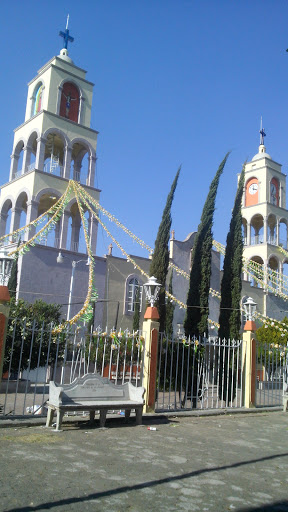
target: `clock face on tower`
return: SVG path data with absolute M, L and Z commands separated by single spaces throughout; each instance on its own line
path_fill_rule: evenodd
M 257 193 L 258 189 L 258 184 L 256 183 L 252 183 L 249 187 L 249 194 L 253 195 Z

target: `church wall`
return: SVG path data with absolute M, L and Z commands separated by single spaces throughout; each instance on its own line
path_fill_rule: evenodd
M 132 330 L 133 322 L 133 313 L 126 314 L 125 311 L 126 289 L 126 281 L 129 276 L 135 276 L 142 286 L 148 280 L 137 268 L 135 269 L 132 263 L 123 258 L 106 255 L 107 267 L 105 291 L 105 296 L 106 302 L 104 307 L 103 324 L 103 328 L 108 328 L 108 330 L 115 327 L 116 319 L 118 315 L 117 328 Z M 135 256 L 131 256 L 142 269 L 149 274 L 149 271 L 151 260 Z M 143 291 L 142 310 L 140 318 L 140 328 L 141 330 L 146 307 L 146 303 Z
M 76 314 L 82 307 L 85 299 L 88 287 L 88 278 L 89 268 L 85 263 L 87 259 L 87 255 L 85 254 L 62 251 L 63 256 L 67 255 L 63 263 L 58 264 L 56 260 L 59 251 L 53 248 L 37 245 L 39 246 L 32 247 L 30 251 L 20 258 L 19 265 L 19 281 L 18 285 L 19 293 L 19 297 L 33 303 L 36 299 L 41 299 L 49 303 L 56 303 L 63 304 L 63 317 L 66 318 L 72 268 L 72 261 L 85 260 L 76 265 L 74 277 L 74 289 L 72 299 L 72 304 L 70 318 Z M 97 289 L 99 298 L 104 297 L 106 265 L 105 258 L 95 257 L 95 285 Z M 95 326 L 102 324 L 103 304 L 99 302 L 96 306 L 95 311 Z
M 273 295 L 272 293 L 268 293 L 266 297 L 267 305 L 267 315 L 273 319 L 279 320 L 283 320 L 284 316 L 288 317 L 288 302 L 282 299 L 281 297 Z
M 196 231 L 187 236 L 185 241 L 170 240 L 170 253 L 173 263 L 190 275 L 191 259 L 191 250 L 193 246 L 196 234 Z M 189 285 L 189 280 L 173 271 L 173 295 L 186 305 Z M 220 289 L 220 254 L 213 250 L 212 252 L 211 271 L 211 281 L 210 285 L 214 290 L 219 291 Z M 181 324 L 181 329 L 183 332 L 183 327 L 186 311 L 185 309 L 178 307 L 180 306 L 175 304 L 173 324 L 173 331 L 175 335 L 178 331 L 178 324 Z M 215 298 L 210 295 L 209 300 L 209 318 L 218 323 L 219 313 L 219 299 Z M 214 335 L 214 329 L 209 329 L 209 334 Z

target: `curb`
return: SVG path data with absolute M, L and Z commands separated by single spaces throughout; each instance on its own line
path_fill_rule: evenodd
M 147 413 L 143 414 L 143 420 L 147 419 L 155 421 L 163 419 L 172 418 L 174 419 L 178 417 L 198 417 L 225 416 L 252 414 L 259 414 L 284 411 L 281 406 L 275 406 L 271 407 L 255 408 L 247 409 L 243 408 L 239 409 L 219 409 L 175 411 L 164 411 L 162 412 L 158 411 L 154 413 Z M 27 427 L 44 426 L 46 421 L 46 416 L 31 417 L 15 416 L 10 418 L 0 417 L 0 428 Z M 73 419 L 68 417 L 65 418 L 65 424 L 74 423 L 77 418 L 77 422 L 84 416 L 73 415 Z M 116 418 L 111 413 L 107 418 Z M 82 421 L 87 421 L 87 416 L 86 418 Z

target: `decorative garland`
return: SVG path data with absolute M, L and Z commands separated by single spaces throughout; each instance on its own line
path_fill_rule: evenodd
M 43 220 L 43 218 L 51 213 L 54 213 L 62 203 L 63 197 L 66 193 L 70 192 L 71 186 L 72 186 L 70 180 L 69 182 L 66 190 L 64 193 L 51 208 L 46 211 L 40 216 L 36 219 L 23 227 L 16 230 L 11 233 L 7 234 L 3 235 L 5 236 L 0 237 L 0 242 L 5 239 L 13 237 L 15 239 L 16 239 L 16 235 L 22 232 L 23 231 L 30 229 L 34 226 L 34 227 L 40 224 Z
M 50 230 L 56 226 L 56 224 L 61 217 L 66 206 L 69 200 L 68 193 L 71 187 L 67 187 L 65 193 L 61 196 L 60 200 L 61 200 L 55 212 L 49 220 L 43 227 L 40 231 L 35 234 L 32 238 L 25 242 L 24 242 L 18 247 L 11 251 L 8 255 L 11 256 L 18 253 L 22 255 L 29 250 L 29 246 L 35 246 L 37 240 L 40 240 L 49 233 Z M 32 224 L 36 225 L 38 220 L 37 218 L 36 221 L 32 221 L 31 225 Z M 47 212 L 44 214 L 47 215 Z
M 79 191 L 80 192 L 81 191 L 83 196 L 88 200 L 88 202 L 95 206 L 95 208 L 101 210 L 102 213 L 108 217 L 110 221 L 112 221 L 115 223 L 117 227 L 119 227 L 135 241 L 143 248 L 147 249 L 150 254 L 154 253 L 153 252 L 153 249 L 142 240 L 134 234 L 119 221 L 115 216 L 111 214 L 101 206 L 99 202 L 97 201 L 89 194 L 87 192 L 82 186 L 77 183 Z
M 91 207 L 87 201 L 85 196 L 82 192 L 82 186 L 81 188 L 77 182 L 76 185 L 77 189 L 83 200 L 85 205 L 88 209 L 92 215 L 93 215 L 103 228 L 107 234 L 121 251 L 124 256 L 126 257 L 127 261 L 132 263 L 141 273 L 143 275 L 149 280 L 149 276 L 136 262 L 124 249 L 118 241 L 113 236 L 106 226 L 101 220 L 94 210 Z M 167 291 L 165 291 L 166 296 L 171 300 L 177 304 L 178 304 L 180 308 L 187 309 L 187 305 L 185 304 Z M 209 323 L 215 327 L 219 328 L 219 324 L 212 320 L 208 319 L 208 323 Z
M 142 240 L 135 235 L 88 194 L 86 190 L 77 182 L 70 180 L 65 192 L 51 208 L 45 212 L 35 220 L 9 234 L 0 237 L 0 241 L 10 237 L 14 237 L 21 232 L 41 223 L 44 217 L 52 213 L 52 216 L 39 232 L 26 242 L 22 243 L 19 247 L 9 253 L 9 257 L 17 253 L 22 254 L 28 251 L 30 246 L 35 246 L 36 242 L 48 234 L 50 230 L 56 226 L 56 224 L 61 217 L 69 201 L 69 194 L 72 188 L 74 192 L 83 226 L 85 241 L 88 255 L 90 259 L 88 289 L 87 295 L 82 308 L 72 319 L 60 325 L 54 329 L 54 333 L 59 333 L 65 328 L 67 324 L 72 325 L 76 323 L 80 318 L 85 321 L 90 320 L 93 310 L 91 302 L 97 300 L 98 296 L 97 292 L 93 285 L 94 277 L 94 260 L 90 246 L 87 223 L 81 201 L 81 198 L 87 208 L 100 224 L 116 245 L 126 257 L 128 262 L 130 262 L 149 280 L 149 276 L 123 248 L 120 244 L 110 232 L 90 205 L 90 203 L 100 210 L 112 221 L 141 246 L 146 249 L 152 254 L 153 250 Z M 246 272 L 250 275 L 261 285 L 276 295 L 280 295 L 286 301 L 288 298 L 285 294 L 276 290 L 255 275 L 254 272 L 263 273 L 263 265 L 250 260 L 243 259 L 243 266 Z M 286 325 L 278 321 L 265 316 L 257 312 L 256 317 L 265 324 L 265 327 L 274 326 L 284 333 L 288 333 L 288 329 Z M 187 309 L 187 305 L 166 291 L 166 295 L 171 301 L 176 303 L 180 308 Z M 270 270 L 270 280 L 277 285 L 277 276 L 284 282 L 284 276 L 275 271 Z M 177 273 L 189 280 L 189 275 L 170 261 L 169 267 L 173 268 Z M 220 253 L 225 254 L 225 247 L 214 240 L 213 245 Z M 222 298 L 219 292 L 210 288 L 209 292 L 213 297 Z M 208 323 L 213 327 L 219 328 L 219 324 L 208 318 Z M 279 246 L 279 250 L 288 258 L 288 252 Z
M 54 329 L 54 333 L 59 333 L 65 328 L 67 324 L 71 326 L 81 319 L 83 321 L 89 321 L 93 314 L 93 308 L 91 302 L 97 301 L 98 295 L 97 290 L 95 289 L 93 284 L 94 278 L 94 258 L 91 249 L 89 241 L 87 221 L 86 220 L 81 202 L 76 185 L 76 182 L 72 180 L 72 184 L 79 211 L 83 226 L 84 234 L 88 257 L 90 258 L 89 272 L 88 283 L 88 289 L 85 301 L 82 307 L 78 313 L 71 319 L 60 325 Z

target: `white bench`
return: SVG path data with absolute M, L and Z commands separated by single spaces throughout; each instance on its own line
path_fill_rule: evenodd
M 129 418 L 131 411 L 135 409 L 136 415 L 136 425 L 142 424 L 142 414 L 144 402 L 143 396 L 146 390 L 142 387 L 136 387 L 128 382 L 122 385 L 115 385 L 107 378 L 103 378 L 96 374 L 86 374 L 84 377 L 78 378 L 70 384 L 61 385 L 51 381 L 49 385 L 49 399 L 47 403 L 48 410 L 46 426 L 51 428 L 53 421 L 54 413 L 57 412 L 56 430 L 61 430 L 62 420 L 65 412 L 82 411 L 90 411 L 90 421 L 94 420 L 96 411 L 100 411 L 100 427 L 104 427 L 108 410 L 125 410 L 125 420 Z

